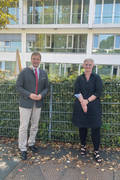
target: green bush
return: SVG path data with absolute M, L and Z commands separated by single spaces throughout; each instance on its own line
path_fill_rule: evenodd
M 75 77 L 71 77 L 68 79 L 57 79 L 50 83 L 50 86 L 48 94 L 44 100 L 44 105 L 42 110 L 41 119 L 39 125 L 39 129 L 37 139 L 47 140 L 61 141 L 72 142 L 79 142 L 79 138 L 78 129 L 72 125 L 72 114 L 74 98 L 73 94 L 74 92 L 74 81 Z M 103 113 L 102 115 L 103 123 L 101 130 L 101 144 L 108 146 L 120 146 L 120 81 L 107 79 L 108 80 L 104 80 L 104 91 L 101 99 L 102 103 L 102 107 Z M 19 97 L 16 91 L 15 85 L 15 81 L 5 81 L 0 84 L 0 135 L 10 137 L 18 137 L 19 119 L 19 113 L 18 109 L 19 105 Z M 88 136 L 89 143 L 91 141 L 90 136 Z

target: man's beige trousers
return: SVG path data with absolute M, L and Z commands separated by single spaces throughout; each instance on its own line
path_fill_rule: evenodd
M 20 120 L 19 135 L 18 139 L 19 149 L 22 151 L 27 151 L 27 143 L 29 147 L 30 146 L 31 146 L 35 144 L 35 140 L 38 129 L 38 126 L 41 113 L 41 108 L 36 108 L 35 103 L 32 109 L 31 109 L 19 107 L 20 116 Z M 30 133 L 29 139 L 27 136 L 28 134 L 28 130 L 29 122 L 31 122 Z

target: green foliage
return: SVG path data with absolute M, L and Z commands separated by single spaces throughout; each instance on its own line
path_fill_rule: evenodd
M 16 2 L 18 2 L 18 0 L 1 0 L 0 3 L 0 28 L 4 28 L 8 23 L 9 25 L 9 20 L 11 19 L 16 20 L 16 17 L 9 13 L 8 8 L 15 7 L 16 6 Z
M 6 82 L 10 80 L 15 79 L 15 75 L 12 73 L 6 70 L 4 71 L 0 70 L 0 82 Z
M 114 40 L 114 36 L 111 36 L 106 39 L 101 41 L 100 44 L 100 49 L 112 49 L 113 48 Z
M 78 128 L 74 127 L 71 121 L 72 117 L 73 103 L 75 99 L 74 95 L 74 83 L 76 77 L 72 76 L 67 79 L 55 79 L 50 85 L 49 93 L 44 100 L 44 104 L 39 125 L 39 129 L 37 138 L 44 140 L 64 141 L 67 142 L 79 142 L 79 137 Z M 120 81 L 107 79 L 108 80 L 104 80 L 104 91 L 101 99 L 102 103 L 102 113 L 103 111 L 102 117 L 103 123 L 101 131 L 101 143 L 107 146 L 120 146 L 120 135 L 119 137 L 120 129 Z M 19 97 L 16 92 L 15 83 L 14 81 L 5 81 L 0 83 L 0 136 L 16 137 L 18 136 L 19 120 L 19 110 L 18 112 L 19 104 Z M 88 141 L 91 142 L 90 136 L 88 136 Z
M 0 70 L 0 82 L 5 80 L 6 73 L 5 72 Z

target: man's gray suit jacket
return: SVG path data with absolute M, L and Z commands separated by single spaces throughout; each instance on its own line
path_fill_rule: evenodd
M 32 68 L 27 67 L 22 70 L 18 76 L 16 83 L 16 88 L 20 95 L 20 99 L 19 106 L 21 107 L 28 108 L 32 108 L 35 101 L 36 103 L 36 107 L 41 107 L 43 103 L 43 99 L 46 95 L 48 91 L 48 78 L 46 72 L 43 70 L 39 69 L 39 73 L 38 88 L 38 94 L 41 94 L 42 96 L 42 100 L 36 101 L 33 100 L 29 97 L 31 93 L 35 93 L 36 85 L 36 79 L 35 74 Z

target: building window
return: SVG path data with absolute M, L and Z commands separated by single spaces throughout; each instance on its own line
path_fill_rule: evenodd
M 115 5 L 115 10 L 114 19 L 114 23 L 120 23 L 120 0 L 116 0 Z
M 0 41 L 0 51 L 5 51 L 11 47 L 11 42 L 9 41 Z
M 83 3 L 83 11 L 82 22 L 83 24 L 87 24 L 88 23 L 88 19 L 89 9 L 89 0 L 84 0 Z
M 60 34 L 56 34 L 54 35 L 53 36 L 52 41 L 52 45 L 55 53 L 56 52 L 62 52 L 60 51 L 65 52 L 66 52 L 66 46 L 67 36 L 63 34 L 61 35 L 62 34 L 58 35 Z
M 87 39 L 87 35 L 83 34 L 79 35 L 74 35 L 74 39 L 73 50 L 75 53 L 86 53 Z
M 61 1 L 58 0 L 58 24 L 70 24 L 70 14 L 71 4 L 71 0 L 59 0 Z
M 97 34 L 96 36 L 96 33 L 93 37 L 93 48 L 92 52 L 95 53 L 102 54 L 100 53 L 105 54 L 113 54 L 120 53 L 120 35 L 110 34 Z
M 6 61 L 5 64 L 5 70 L 6 70 L 13 73 L 15 72 L 15 61 Z
M 28 16 L 28 20 L 27 18 L 28 24 L 54 24 L 55 19 L 54 14 L 55 14 L 54 10 L 55 12 L 54 4 L 54 0 L 49 1 L 47 0 L 42 1 L 38 0 L 32 0 L 28 1 L 28 11 L 27 9 Z
M 42 0 L 44 1 L 36 0 L 31 0 L 27 1 L 27 23 L 30 24 L 72 24 L 70 23 L 77 24 L 86 24 L 88 23 L 89 5 L 89 0 Z
M 115 47 L 116 49 L 120 49 L 120 35 L 116 35 L 115 38 Z
M 15 71 L 15 61 L 0 61 L 0 69 L 4 71 L 6 70 L 7 71 L 11 73 L 14 73 Z
M 6 47 L 11 47 L 11 42 L 10 41 L 6 41 L 4 42 L 5 46 Z
M 94 49 L 98 49 L 99 45 L 99 35 L 94 35 L 93 44 Z
M 101 16 L 102 4 L 102 0 L 96 0 L 96 4 L 95 13 L 95 24 L 100 24 L 101 22 Z
M 30 0 L 26 2 L 29 3 L 27 5 L 28 9 L 27 10 L 27 20 L 28 24 L 42 24 L 43 12 L 43 5 L 41 1 L 34 1 Z
M 27 34 L 27 38 L 26 36 L 27 42 L 27 52 L 31 52 L 36 51 L 45 52 L 46 51 L 45 46 L 45 34 Z M 29 42 L 31 42 L 33 46 L 31 47 L 29 47 Z
M 16 49 L 20 49 L 18 50 L 21 51 L 21 35 L 19 34 L 0 34 L 0 52 L 16 52 Z
M 73 4 L 72 9 L 73 7 L 72 12 L 72 23 L 78 24 L 82 22 L 81 18 L 82 20 L 82 10 L 83 12 L 82 6 L 83 8 L 82 4 L 82 0 L 76 0 L 76 3 L 73 2 Z
M 94 23 L 96 24 L 100 24 L 115 23 L 120 23 L 120 0 L 96 0 L 95 16 L 95 20 Z
M 102 22 L 103 24 L 108 23 L 112 23 L 112 19 L 113 7 L 113 0 L 104 0 L 103 13 L 103 17 Z
M 27 34 L 27 52 L 39 51 L 44 52 L 58 52 L 62 53 L 63 52 L 80 53 L 86 53 L 87 37 L 87 35 L 85 34 L 77 34 L 73 35 L 61 34 L 50 34 L 52 35 L 46 34 Z M 31 44 L 34 46 L 30 47 L 30 45 Z
M 97 65 L 98 69 L 98 74 L 101 76 L 106 76 L 110 77 L 112 69 L 112 66 L 110 65 Z
M 54 24 L 55 20 L 55 13 L 54 0 L 49 0 L 51 1 L 45 0 L 44 1 L 44 24 Z

